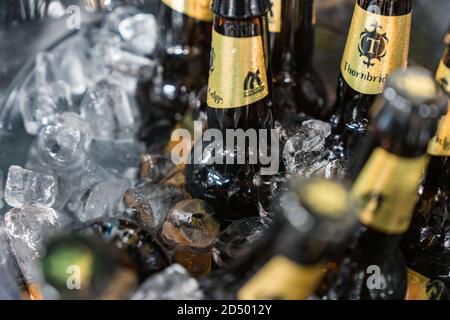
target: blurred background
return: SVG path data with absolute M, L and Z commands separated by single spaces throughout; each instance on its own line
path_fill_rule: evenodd
M 39 51 L 47 47 L 69 31 L 66 25 L 68 17 L 76 10 L 80 10 L 82 22 L 98 18 L 101 14 L 119 5 L 128 4 L 139 6 L 150 12 L 155 12 L 158 5 L 158 0 L 1 0 L 0 6 L 0 107 L 2 103 L 6 89 L 11 83 L 21 66 Z M 413 61 L 430 69 L 434 69 L 442 52 L 442 37 L 450 22 L 450 0 L 414 0 L 413 27 L 411 38 L 411 57 Z M 337 74 L 338 65 L 332 66 L 340 57 L 351 18 L 355 0 L 316 0 L 318 26 L 331 32 L 318 32 L 317 46 L 321 47 L 320 54 L 330 54 L 330 64 L 324 67 L 335 69 L 330 71 L 331 75 Z M 334 85 L 330 79 L 329 89 Z

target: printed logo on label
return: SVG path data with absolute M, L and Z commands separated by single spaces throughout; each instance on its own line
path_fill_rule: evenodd
M 409 33 L 411 22 L 411 13 L 401 16 L 386 16 L 378 14 L 382 10 L 374 10 L 374 5 L 369 12 L 356 4 L 341 65 L 341 73 L 348 85 L 360 93 L 374 95 L 382 92 L 389 74 L 396 69 L 406 66 L 409 47 Z
M 265 87 L 261 79 L 260 75 L 260 71 L 259 69 L 255 72 L 249 72 L 244 82 L 244 97 L 251 97 L 259 93 L 264 90 Z
M 387 50 L 387 45 L 389 41 L 387 37 L 386 32 L 383 32 L 383 28 L 377 24 L 379 22 L 375 22 L 367 29 L 366 29 L 361 33 L 360 42 L 358 49 L 361 57 L 366 58 L 362 61 L 369 68 L 375 65 L 375 63 L 380 62 L 386 56 Z

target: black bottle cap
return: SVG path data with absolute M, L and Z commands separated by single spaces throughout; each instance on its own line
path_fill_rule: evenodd
M 372 108 L 371 113 L 375 129 L 382 136 L 384 141 L 390 144 L 389 149 L 404 150 L 417 150 L 417 154 L 424 153 L 429 142 L 435 133 L 439 119 L 446 112 L 448 100 L 446 95 L 432 76 L 431 72 L 425 69 L 417 67 L 412 67 L 407 69 L 394 72 L 389 78 L 386 85 L 384 93 L 377 98 Z
M 270 0 L 213 0 L 212 9 L 214 13 L 221 17 L 235 19 L 245 19 L 257 17 L 264 15 L 270 7 Z

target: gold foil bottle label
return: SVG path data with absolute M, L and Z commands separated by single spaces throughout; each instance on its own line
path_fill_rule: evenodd
M 352 188 L 352 192 L 356 199 L 360 201 L 360 221 L 364 224 L 380 232 L 391 234 L 402 234 L 408 229 L 411 218 L 411 214 L 417 199 L 417 192 L 423 172 L 427 164 L 429 159 L 426 155 L 418 158 L 405 158 L 394 155 L 381 148 L 377 148 L 373 152 Z
M 271 0 L 271 5 L 270 9 L 268 13 L 269 28 L 269 32 L 273 33 L 277 33 L 281 32 L 282 20 L 282 0 Z
M 450 156 L 450 101 L 449 106 L 447 113 L 441 120 L 439 124 L 436 136 L 431 140 L 429 145 L 428 152 L 430 155 L 437 156 Z M 436 75 L 436 80 L 442 84 L 445 91 L 450 94 L 450 68 L 445 65 L 444 61 L 441 61 L 438 69 Z
M 373 95 L 382 93 L 388 76 L 396 69 L 406 67 L 407 63 L 409 47 L 411 20 L 411 13 L 400 16 L 386 16 L 366 11 L 360 7 L 357 2 L 354 13 L 341 65 L 341 71 L 342 75 L 349 86 L 359 93 Z
M 258 271 L 254 277 L 241 288 L 237 295 L 239 300 L 302 300 L 307 298 L 315 290 L 323 276 L 325 270 L 323 265 L 318 265 L 306 266 L 300 265 L 283 256 L 276 256 L 269 261 L 263 268 Z
M 265 98 L 269 93 L 265 59 L 262 37 L 258 36 L 239 38 L 224 36 L 213 30 L 210 73 L 209 80 L 207 102 L 208 106 L 214 108 L 235 108 L 249 105 Z
M 213 21 L 213 13 L 211 9 L 211 0 L 161 0 L 165 5 L 176 11 L 184 14 L 197 20 L 208 22 Z
M 439 299 L 442 294 L 443 288 L 439 288 L 431 282 L 431 279 L 425 276 L 410 269 L 407 269 L 407 275 L 408 279 L 407 284 L 407 290 L 405 300 L 435 300 Z

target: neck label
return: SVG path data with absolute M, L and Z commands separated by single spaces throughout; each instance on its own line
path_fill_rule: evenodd
M 213 21 L 213 13 L 211 9 L 211 0 L 161 0 L 165 5 L 176 11 L 184 14 L 188 16 L 197 20 L 208 22 Z
M 255 276 L 242 287 L 237 296 L 239 300 L 275 300 L 303 300 L 313 293 L 323 276 L 325 268 L 322 264 L 317 265 L 307 266 L 300 265 L 283 256 L 276 256 L 269 261 L 264 267 L 257 272 Z
M 209 107 L 222 109 L 242 107 L 259 101 L 268 96 L 269 93 L 265 58 L 262 37 L 258 36 L 239 38 L 224 36 L 213 30 L 210 73 L 209 79 L 208 90 L 207 103 Z
M 441 287 L 439 282 L 434 283 L 431 279 L 425 276 L 410 269 L 407 269 L 407 275 L 408 279 L 407 286 L 407 292 L 404 300 L 439 300 L 442 294 L 445 289 L 443 283 Z
M 405 158 L 392 154 L 381 148 L 377 148 L 373 152 L 351 190 L 356 199 L 360 201 L 360 221 L 364 224 L 380 232 L 388 234 L 401 234 L 405 232 L 409 226 L 411 218 L 411 214 L 416 202 L 418 189 L 423 172 L 428 162 L 428 157 L 424 156 L 416 158 Z
M 447 113 L 441 120 L 439 124 L 436 136 L 432 139 L 429 145 L 428 152 L 430 155 L 443 157 L 450 156 L 450 101 L 449 106 Z M 439 67 L 436 74 L 436 80 L 442 84 L 445 91 L 450 94 L 450 68 L 445 65 L 444 61 L 441 60 Z
M 269 28 L 269 32 L 273 33 L 277 33 L 281 32 L 282 20 L 282 0 L 271 0 L 270 3 L 270 9 L 268 13 Z
M 400 16 L 386 16 L 378 14 L 379 10 L 371 9 L 371 12 L 365 10 L 356 4 L 341 65 L 341 71 L 342 75 L 349 86 L 358 92 L 365 94 L 373 95 L 382 93 L 387 79 L 390 73 L 396 69 L 406 67 L 408 57 L 411 22 L 411 13 Z

